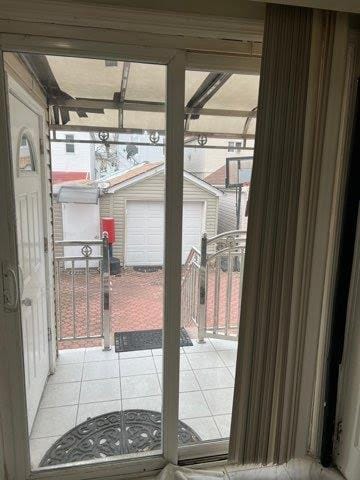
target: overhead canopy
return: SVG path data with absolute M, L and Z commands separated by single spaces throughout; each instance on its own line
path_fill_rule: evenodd
M 162 65 L 95 59 L 24 54 L 23 57 L 35 72 L 47 91 L 49 103 L 52 107 L 52 129 L 73 129 L 78 126 L 82 129 L 118 131 L 147 130 L 160 132 L 165 130 L 166 79 L 166 66 Z M 187 70 L 185 84 L 184 127 L 186 133 L 190 136 L 192 132 L 209 135 L 218 133 L 239 135 L 246 134 L 252 137 L 255 131 L 256 112 L 259 82 L 259 75 L 221 73 Z

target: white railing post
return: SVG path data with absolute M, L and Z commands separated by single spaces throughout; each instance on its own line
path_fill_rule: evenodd
M 206 276 L 207 254 L 207 237 L 206 233 L 202 236 L 201 245 L 201 255 L 199 275 L 199 300 L 198 323 L 198 343 L 205 343 L 206 323 Z
M 111 350 L 111 343 L 110 339 L 111 331 L 111 324 L 110 301 L 110 258 L 109 249 L 108 236 L 107 232 L 103 232 L 102 241 L 103 241 L 102 252 L 102 308 L 103 346 L 103 350 Z

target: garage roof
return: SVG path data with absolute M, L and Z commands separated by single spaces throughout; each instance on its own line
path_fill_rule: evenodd
M 110 186 L 104 191 L 107 193 L 114 193 L 119 190 L 142 181 L 153 176 L 164 172 L 164 163 L 141 164 L 118 175 L 107 178 L 105 183 L 109 182 Z M 184 171 L 184 178 L 185 178 L 196 185 L 214 195 L 219 196 L 224 195 L 221 191 L 206 181 L 199 178 L 189 172 Z

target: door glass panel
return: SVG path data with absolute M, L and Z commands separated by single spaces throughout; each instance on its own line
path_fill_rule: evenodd
M 98 461 L 117 456 L 159 455 L 162 450 L 162 343 L 164 290 L 165 130 L 166 66 L 121 61 L 25 54 L 27 63 L 38 75 L 50 101 L 50 149 L 40 155 L 42 107 L 35 114 L 34 102 L 23 89 L 12 81 L 9 94 L 11 133 L 15 172 L 32 172 L 32 175 L 14 175 L 16 204 L 19 262 L 21 274 L 23 342 L 31 464 L 34 469 L 86 461 Z M 54 251 L 49 237 L 47 243 L 50 255 L 54 254 L 54 273 L 51 262 L 47 263 L 44 250 L 44 239 L 50 232 L 54 237 Z M 55 317 L 51 321 L 53 300 L 50 280 L 54 274 L 55 288 Z M 50 346 L 58 352 L 53 356 Z M 49 225 L 42 220 L 48 216 Z
M 20 139 L 20 143 L 18 155 L 18 169 L 20 173 L 31 171 L 35 171 L 35 156 L 33 148 L 29 137 L 27 133 L 22 133 Z
M 230 431 L 242 290 L 242 281 L 246 244 L 246 236 L 248 217 L 248 202 L 251 183 L 259 76 L 213 72 L 186 71 L 183 213 L 182 277 L 181 354 L 179 396 L 179 417 L 192 431 L 191 443 L 213 442 L 228 439 Z

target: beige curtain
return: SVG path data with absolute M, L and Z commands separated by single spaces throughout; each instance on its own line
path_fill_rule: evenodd
M 296 456 L 303 456 L 307 451 L 313 390 L 317 357 L 317 341 L 320 329 L 322 296 L 324 291 L 326 263 L 326 248 L 319 248 L 324 231 L 326 236 L 330 224 L 331 198 L 326 206 L 319 201 L 320 179 L 328 174 L 336 156 L 336 129 L 332 129 L 332 134 L 326 142 L 323 136 L 328 124 L 329 108 L 333 109 L 331 117 L 340 115 L 341 102 L 335 104 L 341 96 L 341 79 L 345 68 L 347 19 L 334 12 L 320 11 L 304 8 L 268 4 L 266 10 L 255 147 L 245 265 L 238 352 L 230 446 L 230 460 L 239 464 L 256 464 L 283 463 Z M 324 144 L 328 146 L 334 142 L 334 149 L 325 154 Z M 323 232 L 318 231 L 319 216 L 323 221 Z M 332 78 L 336 77 L 338 88 L 331 87 Z M 304 364 L 312 366 L 305 373 Z

